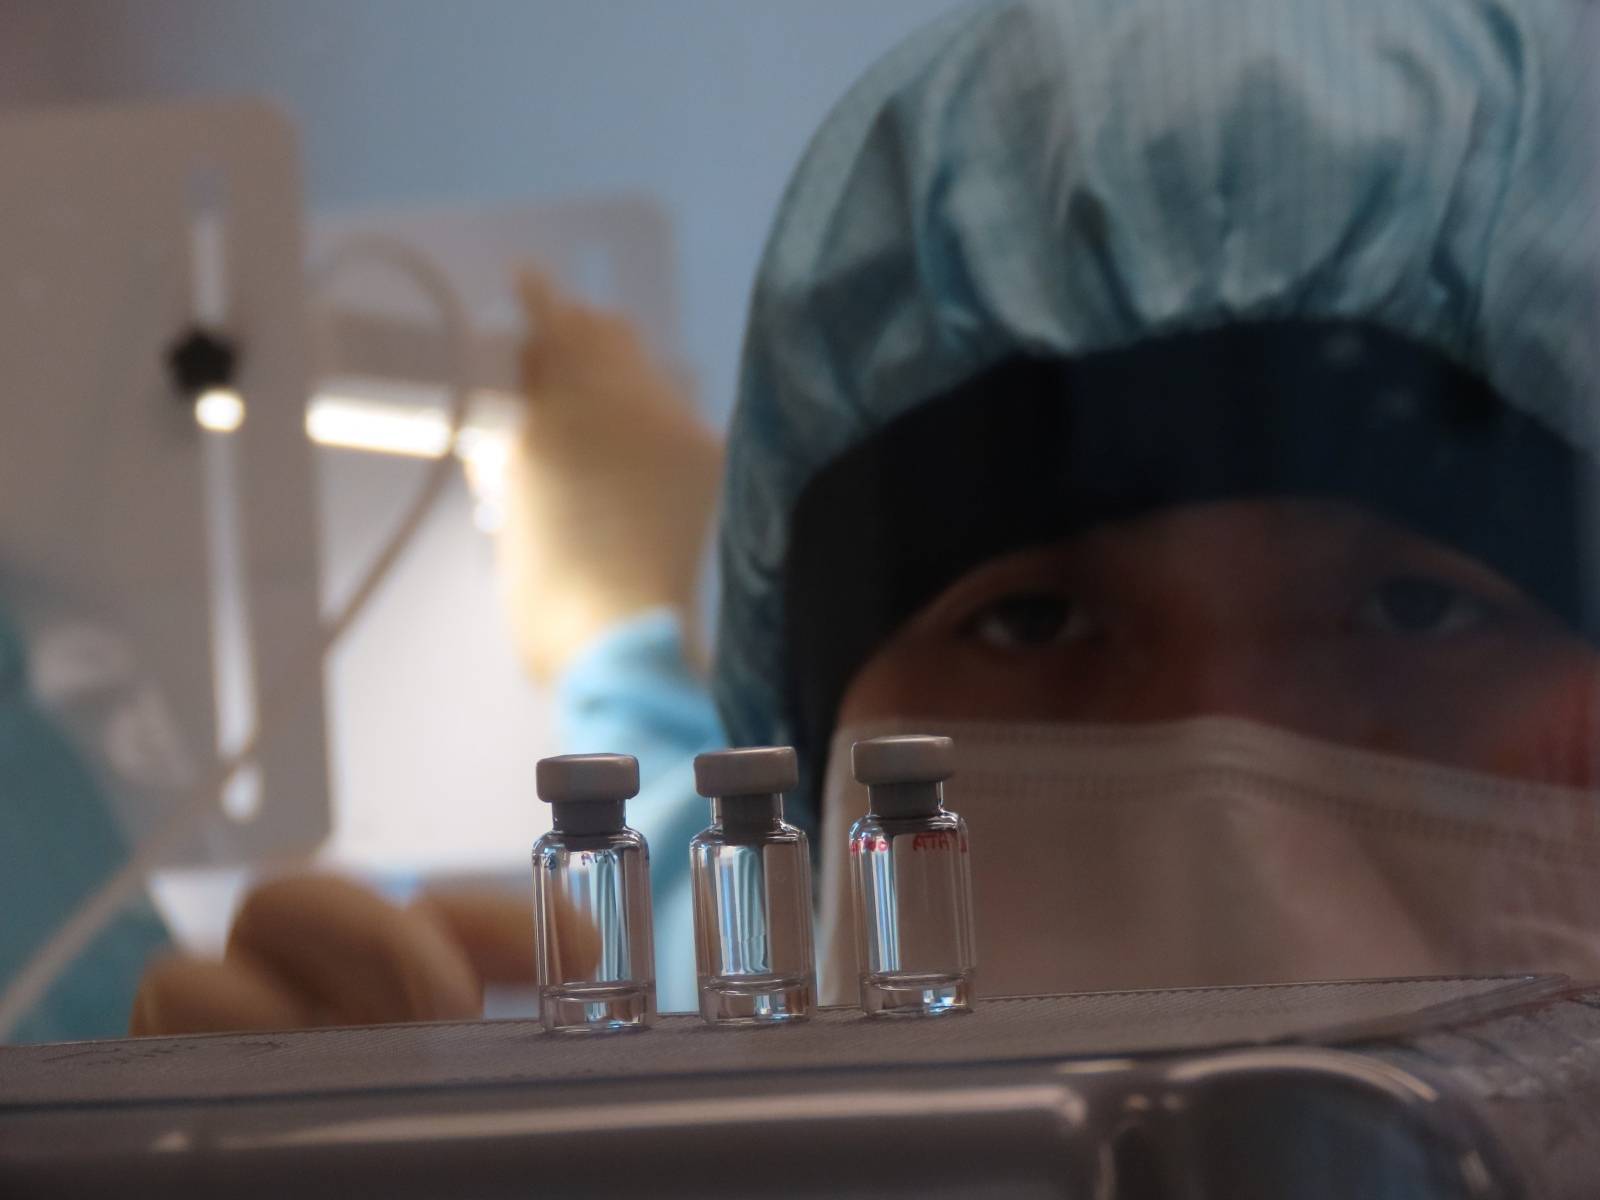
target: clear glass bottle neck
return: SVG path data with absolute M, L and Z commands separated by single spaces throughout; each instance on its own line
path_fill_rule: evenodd
M 869 810 L 873 815 L 887 819 L 901 819 L 935 817 L 943 812 L 942 783 L 917 783 L 875 784 L 869 787 Z
M 559 803 L 553 804 L 552 827 L 556 832 L 573 835 L 600 835 L 623 832 L 625 825 L 625 800 Z
M 782 824 L 782 796 L 777 794 L 758 794 L 713 798 L 711 802 L 712 821 L 715 826 L 728 830 L 747 832 L 776 831 Z

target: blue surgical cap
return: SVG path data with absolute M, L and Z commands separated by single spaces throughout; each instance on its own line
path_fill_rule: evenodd
M 1600 447 L 1600 418 L 1592 395 L 1600 346 L 1600 246 L 1595 168 L 1599 5 L 1569 0 L 1015 0 L 958 10 L 889 54 L 841 101 L 808 148 L 778 212 L 753 296 L 730 450 L 721 544 L 723 591 L 715 690 L 734 744 L 789 741 L 782 585 L 792 514 L 803 487 L 826 465 L 905 412 L 1018 355 L 1072 358 L 1175 334 L 1257 321 L 1362 319 L 1431 349 L 1483 379 L 1502 398 L 1590 456 Z

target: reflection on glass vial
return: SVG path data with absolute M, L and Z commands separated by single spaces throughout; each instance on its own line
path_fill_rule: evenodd
M 656 1014 L 648 850 L 644 837 L 624 824 L 624 802 L 638 791 L 637 760 L 623 755 L 571 755 L 541 760 L 536 767 L 539 796 L 553 805 L 553 829 L 537 841 L 533 850 L 536 945 L 541 1017 L 549 1032 L 599 1032 L 645 1028 Z
M 812 927 L 811 862 L 805 832 L 782 821 L 782 793 L 798 782 L 794 751 L 787 747 L 759 747 L 702 755 L 695 759 L 697 790 L 712 799 L 712 825 L 692 840 L 690 851 L 700 1006 L 703 1019 L 713 1024 L 775 1024 L 807 1018 L 814 1009 L 816 985 Z
M 872 1015 L 937 1015 L 971 1010 L 976 962 L 967 827 L 959 816 L 942 808 L 942 781 L 951 775 L 953 748 L 948 738 L 898 737 L 860 741 L 851 750 L 856 778 L 869 786 L 869 812 L 853 825 L 850 835 L 850 870 L 856 917 L 856 939 L 862 1009 Z

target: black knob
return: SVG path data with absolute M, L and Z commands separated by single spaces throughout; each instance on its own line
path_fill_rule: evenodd
M 239 359 L 238 351 L 233 341 L 221 332 L 196 325 L 189 328 L 173 342 L 166 354 L 166 361 L 174 386 L 185 401 L 191 402 L 209 389 L 228 387 L 232 384 Z

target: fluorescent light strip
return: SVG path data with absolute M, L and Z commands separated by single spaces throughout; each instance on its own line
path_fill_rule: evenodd
M 305 425 L 309 438 L 320 446 L 437 460 L 450 450 L 449 424 L 442 408 L 388 403 L 334 393 L 319 393 L 307 407 Z M 474 398 L 475 419 L 459 433 L 454 450 L 463 463 L 474 500 L 474 522 L 482 531 L 492 533 L 502 525 L 506 500 L 508 467 L 520 404 L 515 398 L 485 391 Z
M 323 394 L 315 397 L 307 409 L 305 425 L 308 436 L 319 445 L 431 459 L 442 457 L 450 448 L 450 425 L 442 412 L 400 409 L 343 397 Z
M 325 390 L 316 395 L 306 409 L 305 427 L 308 435 L 317 445 L 432 459 L 440 457 L 450 450 L 449 428 L 445 410 L 437 404 L 396 402 Z M 488 391 L 475 394 L 473 419 L 461 431 L 456 449 L 463 459 L 504 448 L 515 435 L 520 416 L 520 401 L 499 393 Z
M 449 420 L 438 407 L 388 403 L 334 393 L 319 393 L 306 408 L 305 427 L 308 437 L 319 446 L 434 460 L 451 451 Z M 480 529 L 491 533 L 502 524 L 507 485 L 507 472 L 518 410 L 516 399 L 487 391 L 474 399 L 482 419 L 460 430 L 454 449 L 463 464 L 475 502 L 474 519 Z M 245 404 L 237 392 L 217 388 L 200 396 L 195 409 L 197 423 L 215 433 L 232 433 L 241 427 L 245 416 Z

